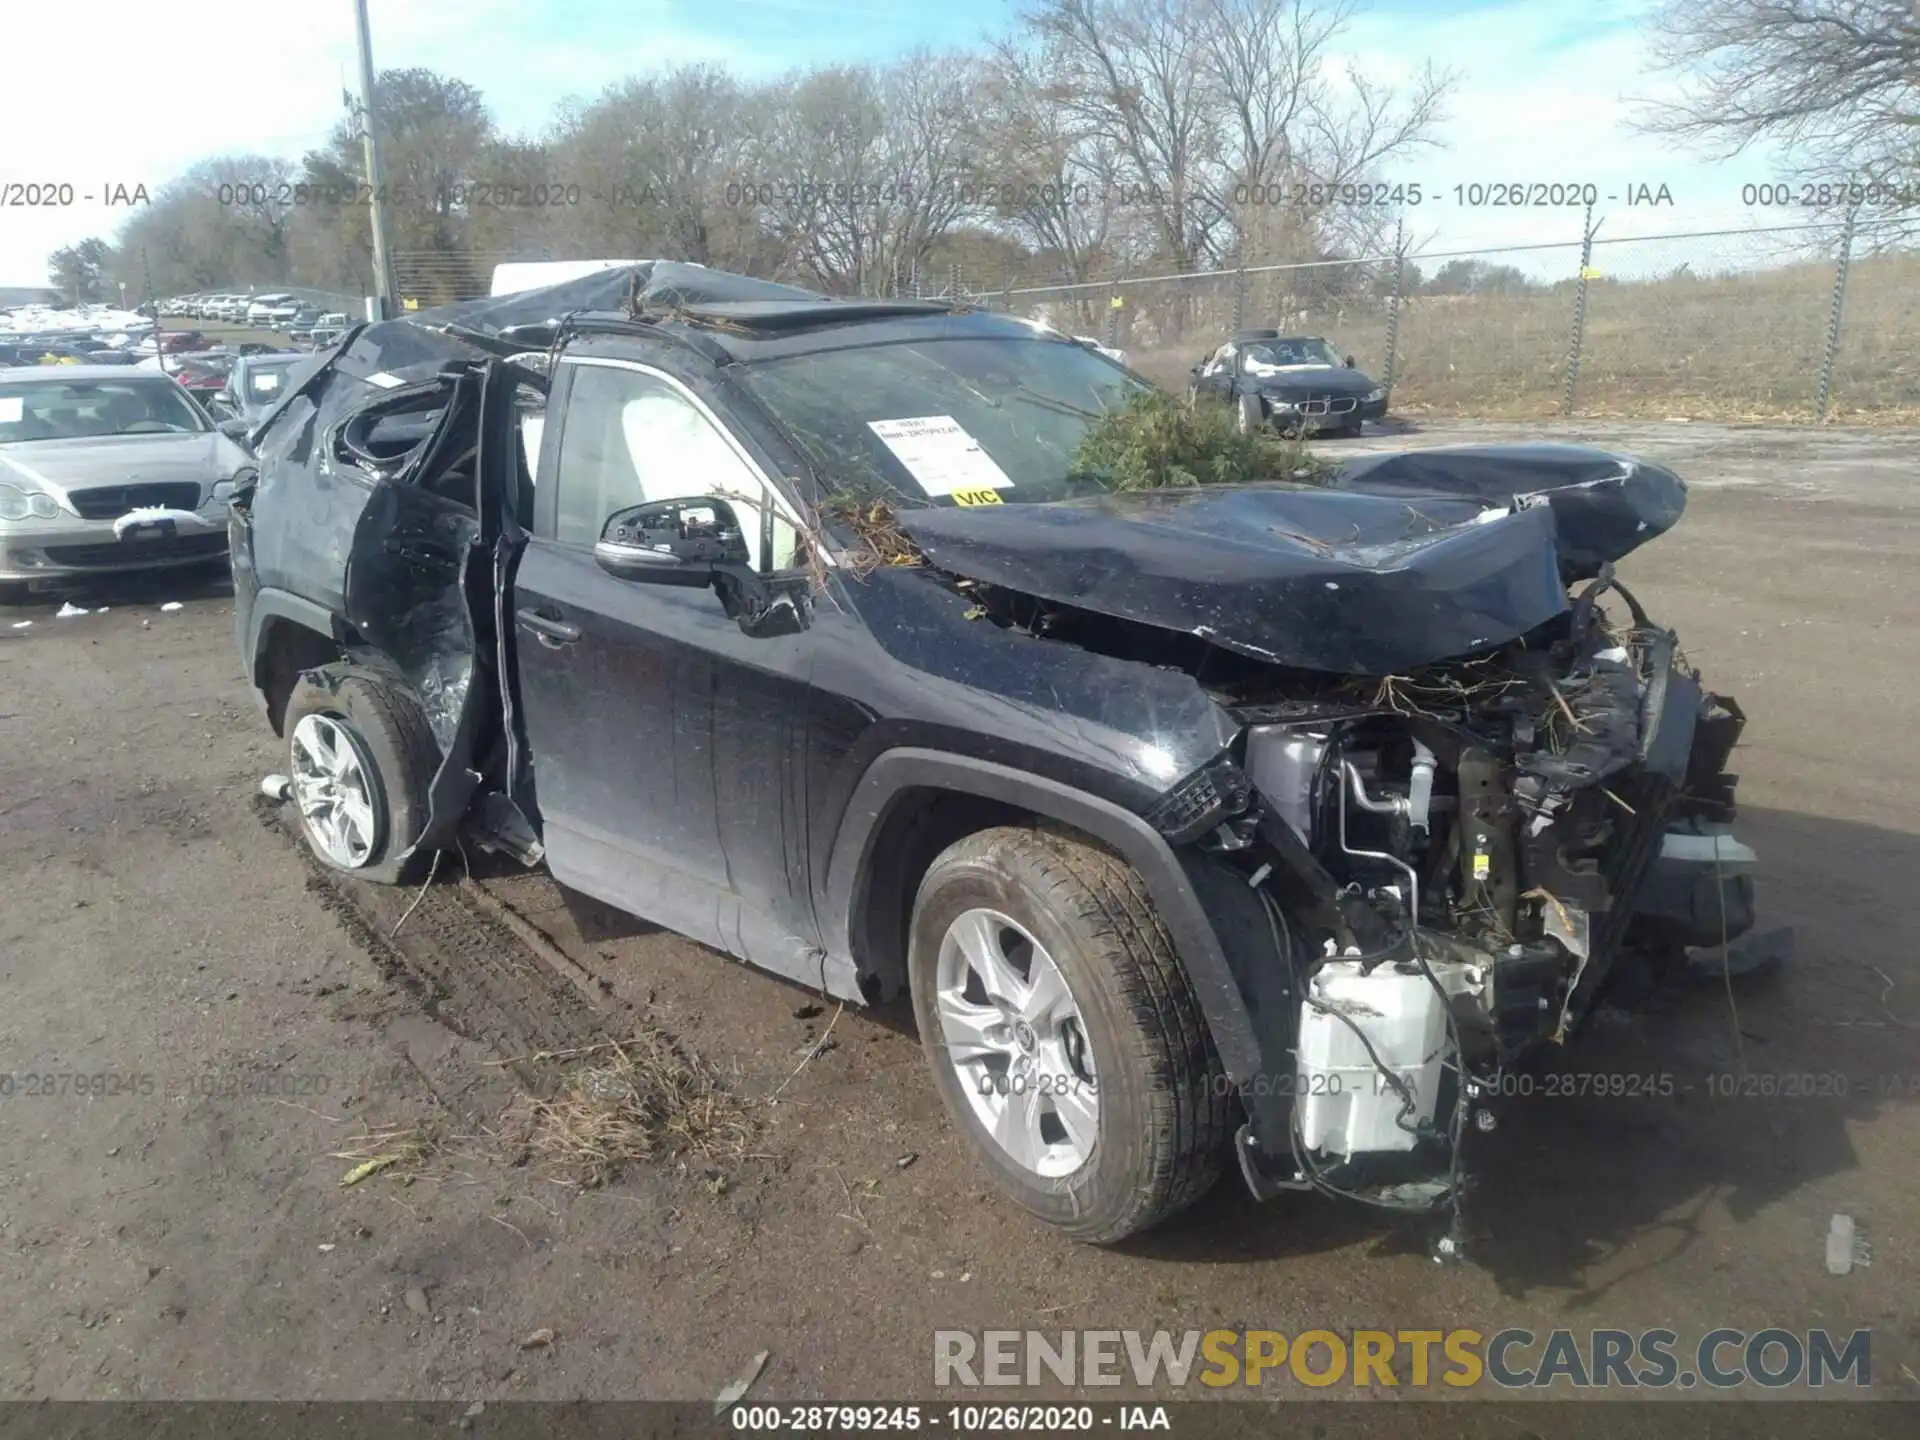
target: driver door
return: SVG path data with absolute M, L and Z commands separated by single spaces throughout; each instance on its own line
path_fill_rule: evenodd
M 530 533 L 514 577 L 511 601 L 522 714 L 547 860 L 556 880 L 623 909 L 811 985 L 821 981 L 806 863 L 802 779 L 810 634 L 749 637 L 712 590 L 617 578 L 600 567 L 591 551 L 611 515 L 647 502 L 719 496 L 732 505 L 747 535 L 760 532 L 762 506 L 774 510 L 776 568 L 790 559 L 798 538 L 793 507 L 766 478 L 769 470 L 685 381 L 648 363 L 595 356 L 563 356 L 555 371 Z
M 1233 379 L 1238 358 L 1233 344 L 1224 344 L 1217 350 L 1204 369 L 1198 390 L 1202 398 L 1218 403 L 1231 403 L 1233 396 Z

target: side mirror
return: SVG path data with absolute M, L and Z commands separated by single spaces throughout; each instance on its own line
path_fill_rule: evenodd
M 595 560 L 606 572 L 626 581 L 715 589 L 727 614 L 749 638 L 771 638 L 798 633 L 811 625 L 811 576 L 798 572 L 762 577 L 752 569 L 751 553 L 733 506 L 715 496 L 644 504 L 619 511 L 609 518 L 594 549 Z M 771 509 L 762 508 L 763 524 L 770 522 Z
M 250 429 L 248 422 L 241 417 L 233 416 L 219 421 L 216 427 L 219 433 L 228 438 L 244 444 Z M 216 402 L 215 407 L 216 412 L 227 407 Z
M 608 573 L 631 582 L 667 584 L 698 588 L 711 584 L 724 567 L 748 567 L 751 558 L 737 518 L 728 502 L 713 497 L 647 503 L 616 512 L 606 522 L 594 550 L 595 561 Z
M 1344 362 L 1345 368 L 1355 368 L 1355 357 L 1351 355 L 1346 355 Z

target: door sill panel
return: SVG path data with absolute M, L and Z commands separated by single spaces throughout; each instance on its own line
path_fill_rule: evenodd
M 775 925 L 766 915 L 744 904 L 736 894 L 684 873 L 596 828 L 549 817 L 543 825 L 547 865 L 555 880 L 593 898 L 796 983 L 851 1003 L 865 1004 L 851 959 L 833 957 Z

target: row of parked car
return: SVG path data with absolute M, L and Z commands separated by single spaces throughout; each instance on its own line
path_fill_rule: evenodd
M 286 334 L 294 343 L 325 347 L 345 332 L 349 322 L 345 312 L 327 311 L 288 293 L 244 294 L 221 293 L 206 295 L 176 297 L 161 304 L 162 315 L 183 316 L 247 325 Z

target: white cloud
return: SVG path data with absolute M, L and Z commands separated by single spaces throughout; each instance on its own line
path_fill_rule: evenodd
M 206 24 L 182 25 L 178 9 L 144 0 L 84 0 L 87 34 L 101 36 L 99 48 L 77 50 L 73 7 L 18 0 L 7 6 L 0 89 L 8 98 L 9 139 L 0 159 L 0 181 L 70 183 L 77 195 L 71 208 L 0 208 L 0 286 L 41 284 L 49 252 L 92 235 L 110 237 L 128 213 L 99 203 L 105 187 L 145 185 L 150 193 L 211 153 L 250 152 L 295 159 L 320 143 L 343 115 L 342 93 L 358 84 L 351 0 L 278 0 L 205 12 Z M 475 83 L 509 131 L 537 131 L 568 93 L 593 93 L 616 78 L 672 61 L 724 61 L 744 73 L 764 72 L 776 62 L 749 38 L 689 30 L 668 18 L 669 0 L 572 0 L 549 7 L 529 0 L 369 0 L 374 57 L 380 68 L 428 67 Z
M 99 203 L 105 186 L 144 184 L 152 191 L 207 155 L 245 150 L 294 158 L 324 140 L 356 79 L 351 0 L 284 0 L 223 8 L 208 25 L 182 26 L 177 9 L 142 0 L 85 0 L 88 32 L 103 37 L 98 53 L 76 53 L 72 8 L 17 0 L 9 6 L 0 76 L 13 134 L 0 163 L 0 181 L 65 181 L 96 200 L 61 209 L 0 208 L 0 285 L 39 283 L 50 251 L 90 235 L 110 236 L 127 214 Z M 1408 216 L 1415 237 L 1446 250 L 1578 240 L 1580 208 L 1471 208 L 1456 201 L 1453 186 L 1489 182 L 1593 182 L 1602 194 L 1603 237 L 1746 227 L 1768 220 L 1740 203 L 1741 184 L 1770 178 L 1764 155 L 1720 166 L 1630 129 L 1635 99 L 1661 94 L 1672 82 L 1649 72 L 1642 23 L 1648 0 L 1596 10 L 1589 0 L 1522 0 L 1439 15 L 1362 13 L 1347 30 L 1338 59 L 1382 80 L 1403 82 L 1429 60 L 1461 77 L 1437 147 L 1395 165 L 1389 178 L 1421 184 L 1426 201 Z M 869 0 L 829 24 L 824 0 L 750 0 L 700 29 L 673 17 L 684 8 L 658 0 L 371 0 L 374 54 L 383 69 L 423 65 L 478 85 L 506 130 L 539 132 L 566 95 L 590 95 L 617 78 L 670 63 L 715 60 L 750 75 L 907 44 L 952 24 L 952 17 L 908 18 Z M 1601 247 L 1601 268 L 1656 268 L 1740 248 L 1741 242 L 1673 242 L 1667 245 Z M 1571 251 L 1500 256 L 1538 275 L 1567 274 Z M 1627 185 L 1667 185 L 1673 206 L 1627 206 Z M 1775 222 L 1802 221 L 1800 212 L 1774 212 Z
M 1393 179 L 1422 182 L 1424 204 L 1408 212 L 1409 232 L 1434 251 L 1571 242 L 1569 249 L 1487 256 L 1542 276 L 1564 276 L 1574 270 L 1584 213 L 1582 206 L 1519 207 L 1464 203 L 1455 186 L 1533 184 L 1595 187 L 1602 240 L 1801 222 L 1800 212 L 1757 213 L 1741 201 L 1741 186 L 1772 176 L 1764 152 L 1724 164 L 1677 150 L 1671 141 L 1635 132 L 1631 122 L 1642 101 L 1672 94 L 1674 81 L 1652 70 L 1644 23 L 1649 6 L 1641 0 L 1597 10 L 1588 0 L 1528 0 L 1439 16 L 1362 14 L 1343 38 L 1341 63 L 1351 62 L 1369 77 L 1404 84 L 1426 60 L 1458 77 L 1438 146 L 1390 167 Z M 1739 240 L 1598 245 L 1595 264 L 1604 271 L 1665 269 L 1688 258 L 1735 259 L 1754 247 Z M 1673 204 L 1628 204 L 1643 184 L 1656 194 L 1664 184 Z

